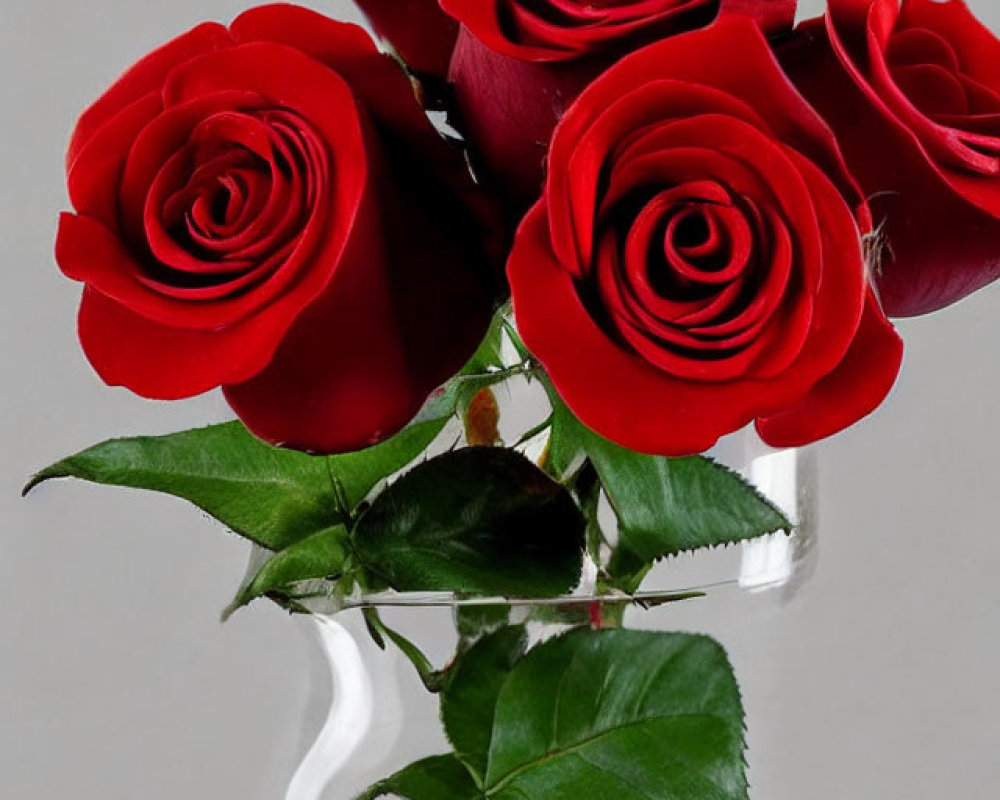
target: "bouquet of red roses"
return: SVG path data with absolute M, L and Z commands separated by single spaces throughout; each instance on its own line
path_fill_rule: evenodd
M 265 596 L 296 613 L 362 603 L 373 635 L 403 646 L 430 690 L 441 693 L 444 725 L 455 752 L 415 763 L 369 790 L 409 798 L 746 798 L 740 696 L 723 650 L 706 637 L 624 630 L 620 618 L 654 563 L 675 554 L 791 530 L 794 521 L 739 476 L 703 455 L 722 437 L 750 426 L 772 447 L 800 447 L 838 432 L 878 408 L 896 382 L 904 347 L 889 317 L 928 313 L 958 300 L 1000 276 L 1000 44 L 958 0 L 830 0 L 825 16 L 794 26 L 796 0 L 358 0 L 386 48 L 361 29 L 288 4 L 254 8 L 227 25 L 203 23 L 141 59 L 80 116 L 65 164 L 72 207 L 60 220 L 55 257 L 66 276 L 84 283 L 78 337 L 100 378 L 148 398 L 173 401 L 221 387 L 238 421 L 174 434 L 108 441 L 43 470 L 31 482 L 69 476 L 182 496 L 255 544 L 252 567 L 230 610 Z M 386 592 L 430 592 L 496 600 L 489 615 L 461 610 L 456 658 L 436 670 L 364 600 Z M 574 629 L 534 647 L 510 615 L 509 599 L 559 597 L 590 571 L 592 587 L 563 608 Z M 545 390 L 547 416 L 504 446 L 494 387 L 524 378 Z M 614 511 L 612 531 L 597 509 L 605 499 Z

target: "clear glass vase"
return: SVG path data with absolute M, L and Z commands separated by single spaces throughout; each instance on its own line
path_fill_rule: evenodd
M 410 661 L 391 643 L 382 651 L 369 634 L 359 606 L 377 606 L 385 623 L 415 642 L 437 668 L 445 665 L 454 654 L 457 642 L 455 607 L 466 602 L 441 594 L 385 595 L 350 598 L 346 608 L 334 615 L 317 615 L 304 620 L 313 655 L 312 697 L 303 730 L 303 757 L 285 795 L 285 800 L 350 800 L 372 784 L 423 757 L 450 751 L 439 717 L 438 696 L 427 691 Z M 766 447 L 750 429 L 725 438 L 710 455 L 736 470 L 785 511 L 796 526 L 793 535 L 777 534 L 737 546 L 704 551 L 663 560 L 646 578 L 636 598 L 641 601 L 626 610 L 624 625 L 633 628 L 719 632 L 719 621 L 741 616 L 760 626 L 792 598 L 811 573 L 816 557 L 816 463 L 812 450 L 776 450 Z M 593 588 L 586 574 L 574 595 L 542 602 L 549 605 L 585 603 Z M 528 628 L 534 639 L 541 639 L 559 632 L 565 625 L 532 622 Z M 664 595 L 692 592 L 705 595 L 678 603 L 656 604 Z M 538 601 L 515 601 L 514 618 L 525 615 Z

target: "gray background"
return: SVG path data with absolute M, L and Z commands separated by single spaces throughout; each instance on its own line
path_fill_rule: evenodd
M 28 473 L 72 451 L 114 435 L 175 430 L 228 416 L 216 395 L 173 404 L 150 403 L 99 383 L 78 351 L 73 326 L 79 287 L 60 277 L 50 255 L 57 211 L 66 205 L 61 161 L 66 138 L 78 112 L 126 66 L 163 40 L 204 18 L 231 19 L 244 5 L 226 0 L 174 0 L 170 2 L 1 0 L 0 13 L 0 256 L 3 262 L 0 501 L 0 799 L 169 800 L 184 798 L 271 800 L 281 797 L 299 753 L 312 657 L 307 637 L 279 611 L 263 603 L 220 627 L 216 617 L 243 573 L 245 546 L 179 502 L 157 496 L 67 483 L 47 486 L 24 502 L 16 495 Z M 752 780 L 756 800 L 918 800 L 995 797 L 1000 781 L 1000 693 L 997 689 L 1000 540 L 996 528 L 999 431 L 995 419 L 1000 366 L 995 359 L 1000 287 L 993 287 L 937 316 L 899 323 L 908 345 L 904 372 L 893 395 L 877 415 L 821 446 L 821 559 L 814 579 L 793 604 L 690 605 L 678 614 L 684 623 L 718 634 L 729 647 L 743 682 L 750 722 Z M 1000 10 L 992 0 L 969 3 L 994 29 L 1000 29 Z M 311 5 L 347 17 L 346 1 Z

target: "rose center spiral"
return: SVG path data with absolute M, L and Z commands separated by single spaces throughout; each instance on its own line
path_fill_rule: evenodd
M 674 374 L 720 381 L 734 375 L 746 359 L 752 358 L 758 334 L 783 302 L 793 259 L 791 239 L 781 218 L 762 212 L 751 198 L 734 193 L 715 181 L 696 181 L 630 200 L 603 232 L 597 263 L 597 291 L 602 311 L 596 317 L 606 319 L 619 337 L 650 362 Z
M 282 272 L 294 252 L 304 244 L 311 220 L 325 200 L 329 169 L 326 148 L 310 124 L 294 113 L 283 109 L 262 109 L 246 111 L 226 111 L 211 115 L 194 127 L 186 143 L 165 162 L 151 184 L 144 209 L 144 234 L 151 257 L 145 268 L 145 282 L 164 294 L 199 299 L 215 299 L 243 293 Z

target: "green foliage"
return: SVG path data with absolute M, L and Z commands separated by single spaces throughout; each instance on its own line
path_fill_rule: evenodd
M 420 421 L 381 444 L 355 453 L 321 457 L 272 446 L 252 436 L 240 422 L 232 422 L 160 436 L 114 439 L 92 447 L 36 473 L 25 489 L 26 493 L 44 480 L 72 477 L 103 484 L 159 491 L 188 500 L 244 537 L 277 552 L 316 532 L 344 521 L 380 479 L 401 469 L 419 455 L 439 433 L 450 414 L 440 414 Z
M 480 390 L 508 378 L 518 370 L 503 370 L 499 355 L 505 309 L 500 309 L 485 338 L 462 372 L 434 394 L 411 424 L 388 440 L 357 452 L 321 457 L 272 446 L 251 435 L 241 423 L 236 421 L 167 435 L 112 439 L 59 461 L 34 475 L 23 493 L 50 479 L 72 477 L 103 484 L 159 491 L 188 500 L 238 533 L 263 547 L 278 551 L 322 529 L 345 522 L 378 483 L 408 465 L 429 446 L 456 412 Z
M 344 527 L 351 527 L 376 485 L 413 462 L 438 437 L 449 420 L 463 411 L 478 391 L 520 373 L 521 367 L 504 369 L 500 358 L 504 309 L 500 309 L 483 342 L 461 373 L 434 394 L 411 424 L 386 441 L 361 451 L 322 457 L 272 446 L 251 435 L 238 421 L 161 436 L 133 437 L 106 441 L 65 459 L 34 475 L 24 492 L 49 479 L 71 477 L 103 484 L 157 491 L 185 499 L 262 548 L 228 613 L 256 597 L 276 594 L 295 583 L 337 574 L 346 560 Z M 276 554 L 268 559 L 266 550 Z
M 454 412 L 454 408 L 445 404 L 431 402 L 412 424 L 386 441 L 357 452 L 329 456 L 324 458 L 331 480 L 343 488 L 343 498 L 350 513 L 354 513 L 359 505 L 380 481 L 402 469 L 416 459 L 439 435 Z
M 792 525 L 785 515 L 738 474 L 704 456 L 672 458 L 634 452 L 602 438 L 575 418 L 549 384 L 548 389 L 553 408 L 553 422 L 550 444 L 550 470 L 558 475 L 585 474 L 578 464 L 583 457 L 589 459 L 615 512 L 619 527 L 619 547 L 609 567 L 615 577 L 624 578 L 632 591 L 653 561 L 687 551 L 750 540 L 777 531 L 791 531 Z M 589 511 L 591 529 L 596 525 L 593 507 Z
M 473 800 L 484 797 L 459 759 L 453 755 L 431 757 L 415 763 L 397 773 L 390 778 L 380 782 L 358 796 L 357 800 L 372 800 L 389 794 L 411 800 Z
M 481 781 L 487 770 L 487 761 L 499 694 L 510 672 L 527 651 L 527 632 L 521 625 L 502 628 L 483 638 L 456 662 L 441 700 L 442 716 L 446 733 L 458 756 Z
M 463 656 L 442 696 L 442 720 L 457 753 L 415 763 L 362 795 L 368 800 L 390 793 L 412 800 L 442 798 L 581 800 L 651 800 L 747 800 L 747 788 L 743 755 L 743 712 L 738 688 L 723 649 L 709 638 L 687 634 L 578 629 L 539 645 L 522 657 L 523 630 L 509 627 L 484 639 Z
M 264 595 L 281 592 L 301 581 L 315 579 L 340 577 L 348 558 L 347 531 L 343 524 L 311 534 L 273 555 L 249 575 L 233 601 L 223 614 L 224 619 L 239 608 Z
M 671 458 L 648 456 L 631 452 L 605 441 L 596 439 L 588 445 L 588 452 L 601 477 L 604 488 L 619 520 L 621 542 L 641 559 L 649 560 L 690 550 L 742 541 L 792 527 L 786 517 L 737 474 L 705 457 Z
M 164 436 L 112 439 L 61 461 L 35 475 L 24 491 L 48 479 L 67 477 L 167 493 L 192 503 L 256 544 L 249 573 L 227 613 L 264 595 L 293 610 L 304 610 L 306 597 L 350 592 L 356 584 L 364 590 L 441 591 L 492 597 L 557 597 L 556 605 L 535 604 L 526 618 L 583 625 L 601 612 L 604 621 L 617 622 L 653 561 L 682 552 L 749 539 L 791 527 L 784 515 L 737 475 L 704 457 L 666 458 L 632 452 L 607 441 L 581 424 L 559 398 L 500 311 L 481 346 L 464 370 L 433 395 L 410 425 L 383 443 L 358 452 L 322 457 L 273 447 L 255 438 L 238 421 Z M 437 671 L 415 644 L 385 625 L 374 608 L 364 615 L 376 642 L 392 641 L 412 661 L 428 689 L 441 693 L 442 721 L 455 752 L 419 761 L 369 789 L 362 800 L 393 794 L 411 800 L 651 800 L 745 800 L 743 712 L 731 668 L 721 647 L 707 638 L 692 635 L 580 628 L 528 650 L 526 628 L 512 625 L 509 604 L 458 607 L 459 653 L 452 665 Z M 445 453 L 416 466 L 375 493 L 375 489 L 419 458 L 456 415 L 465 415 L 476 393 L 519 374 L 542 379 L 551 399 L 550 438 L 543 470 L 511 449 L 473 446 Z M 599 562 L 609 543 L 597 517 L 602 495 L 609 499 L 619 526 L 617 544 L 597 583 L 599 610 L 592 598 L 558 599 L 579 581 L 585 549 Z M 509 336 L 523 363 L 506 367 L 500 355 L 504 336 Z M 657 597 L 653 603 L 674 602 L 691 594 Z
M 511 672 L 498 695 L 484 781 L 486 795 L 506 799 L 526 797 L 644 800 L 652 796 L 685 800 L 729 800 L 747 797 L 743 761 L 743 715 L 738 688 L 723 650 L 712 640 L 698 636 L 636 631 L 579 629 L 534 648 Z
M 464 650 L 486 635 L 506 626 L 509 621 L 511 613 L 511 605 L 502 604 L 465 604 L 457 605 L 454 610 L 455 626 L 460 639 L 459 649 Z
M 307 535 L 344 521 L 325 460 L 305 454 L 273 447 L 252 436 L 240 422 L 232 422 L 163 436 L 116 439 L 99 444 L 59 462 L 36 474 L 24 491 L 52 478 L 73 477 L 97 483 L 159 491 L 186 499 L 243 536 L 271 550 L 282 550 Z
M 519 454 L 502 448 L 474 447 L 446 453 L 414 468 L 377 497 L 357 524 L 351 539 L 361 568 L 382 578 L 397 591 L 445 591 L 507 596 L 553 596 L 571 589 L 578 579 L 582 565 L 584 519 L 568 491 Z

